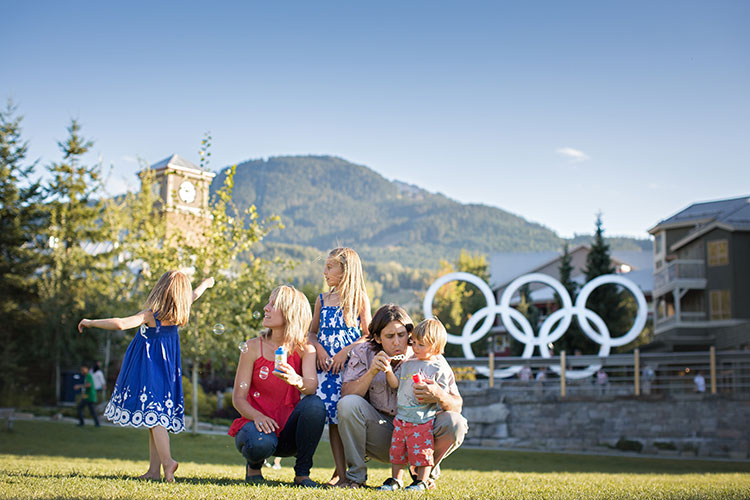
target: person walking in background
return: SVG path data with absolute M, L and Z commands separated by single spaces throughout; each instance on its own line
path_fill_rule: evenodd
M 87 406 L 92 417 L 96 427 L 99 427 L 100 425 L 96 412 L 95 405 L 97 401 L 97 396 L 94 383 L 94 379 L 87 365 L 81 365 L 80 370 L 81 375 L 83 378 L 83 383 L 74 385 L 74 390 L 81 390 L 82 392 L 81 398 L 77 406 L 77 410 L 79 421 L 78 426 L 84 426 L 83 407 Z
M 319 295 L 316 301 L 310 331 L 309 340 L 316 350 L 318 381 L 317 394 L 326 406 L 330 443 L 335 465 L 335 469 L 328 484 L 333 486 L 346 475 L 346 463 L 344 449 L 338 429 L 337 404 L 341 396 L 341 374 L 353 347 L 357 344 L 365 341 L 368 334 L 367 328 L 371 318 L 369 299 L 367 295 L 361 263 L 358 254 L 351 248 L 337 248 L 330 251 L 324 267 L 324 278 L 331 291 Z
M 104 416 L 114 423 L 124 426 L 145 427 L 149 429 L 149 469 L 139 479 L 160 480 L 163 467 L 165 482 L 174 481 L 174 474 L 180 464 L 171 457 L 168 430 L 177 433 L 184 430 L 184 406 L 179 335 L 178 328 L 187 324 L 192 303 L 200 297 L 206 289 L 214 286 L 214 278 L 206 278 L 194 291 L 187 276 L 179 271 L 168 271 L 161 276 L 146 300 L 143 310 L 132 316 L 124 318 L 93 319 L 82 319 L 78 325 L 79 333 L 85 328 L 98 328 L 110 330 L 124 330 L 140 327 L 127 349 L 111 398 L 105 410 Z
M 700 393 L 705 393 L 706 389 L 706 382 L 702 371 L 698 371 L 693 380 L 694 382 L 694 386 L 695 392 Z
M 601 366 L 596 374 L 596 382 L 599 394 L 602 395 L 606 394 L 609 382 L 609 377 L 605 370 Z
M 94 384 L 94 387 L 97 393 L 97 397 L 100 401 L 106 399 L 106 383 L 104 375 L 101 369 L 101 365 L 99 361 L 96 361 L 94 364 L 91 372 Z

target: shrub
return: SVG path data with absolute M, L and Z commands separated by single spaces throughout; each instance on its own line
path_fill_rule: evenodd
M 199 418 L 207 418 L 212 416 L 215 412 L 217 399 L 216 395 L 211 394 L 207 395 L 199 383 L 198 388 L 198 408 Z M 186 416 L 192 415 L 192 403 L 193 389 L 191 381 L 188 377 L 183 376 L 184 407 Z
M 641 442 L 634 440 L 629 440 L 623 437 L 621 437 L 616 444 L 615 447 L 616 448 L 623 451 L 632 451 L 641 452 L 643 448 L 643 444 Z
M 653 443 L 656 448 L 660 450 L 677 450 L 677 449 L 676 445 L 672 442 L 655 442 Z

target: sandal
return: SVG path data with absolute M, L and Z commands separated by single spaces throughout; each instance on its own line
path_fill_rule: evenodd
M 403 488 L 403 482 L 398 479 L 392 477 L 387 479 L 386 479 L 382 486 L 379 487 L 378 490 L 383 491 L 395 491 Z

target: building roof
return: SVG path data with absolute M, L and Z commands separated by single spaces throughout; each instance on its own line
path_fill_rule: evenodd
M 549 251 L 545 252 L 517 252 L 497 253 L 490 255 L 490 285 L 493 290 L 506 286 L 517 277 L 537 271 L 559 260 L 562 256 L 562 251 Z M 653 254 L 649 251 L 636 250 L 632 251 L 611 251 L 610 256 L 614 265 L 626 264 L 630 266 L 633 271 L 644 271 L 648 273 L 653 273 Z M 579 245 L 569 250 L 569 255 L 581 251 L 590 252 L 590 247 L 586 245 Z
M 560 251 L 548 251 L 546 252 L 511 252 L 497 253 L 490 255 L 490 285 L 493 290 L 508 283 L 517 277 L 530 272 L 558 258 L 562 255 Z
M 645 295 L 650 295 L 653 290 L 653 284 L 654 282 L 652 269 L 644 269 L 621 274 L 621 276 L 630 280 L 643 291 Z M 531 290 L 529 296 L 532 303 L 543 303 L 555 301 L 556 294 L 554 290 L 550 287 L 545 285 L 537 289 Z M 579 290 L 585 283 L 585 275 L 579 275 L 571 279 L 576 282 Z M 520 296 L 515 293 L 516 297 L 511 300 L 511 304 L 514 305 L 520 302 Z
M 685 227 L 696 226 L 696 229 L 700 229 L 712 223 L 724 223 L 740 229 L 740 225 L 746 229 L 750 228 L 750 196 L 707 202 L 694 203 L 685 209 L 670 217 L 661 221 L 648 232 L 654 234 L 660 230 L 672 227 Z
M 174 154 L 150 166 L 151 170 L 159 170 L 167 167 L 168 166 L 177 167 L 188 170 L 194 170 L 198 172 L 203 172 L 203 170 L 194 164 L 187 160 L 176 154 Z

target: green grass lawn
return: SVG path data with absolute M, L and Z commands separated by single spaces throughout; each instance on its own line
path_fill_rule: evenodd
M 79 428 L 70 424 L 18 421 L 13 432 L 0 431 L 0 498 L 163 499 L 278 499 L 282 498 L 335 499 L 385 498 L 421 495 L 429 498 L 482 499 L 750 499 L 750 463 L 635 458 L 472 450 L 460 450 L 443 462 L 443 473 L 436 490 L 417 494 L 379 492 L 372 490 L 311 490 L 291 487 L 293 459 L 284 458 L 281 470 L 264 469 L 264 475 L 275 483 L 270 486 L 245 486 L 244 465 L 231 437 L 225 436 L 179 434 L 171 439 L 173 455 L 181 464 L 174 485 L 132 479 L 147 469 L 148 435 L 144 430 L 107 427 L 97 429 L 90 426 Z M 333 468 L 328 443 L 323 442 L 316 455 L 312 478 L 319 481 L 327 480 Z M 387 464 L 371 463 L 369 485 L 379 485 L 390 474 Z

